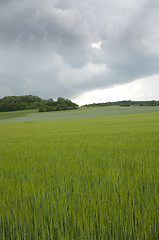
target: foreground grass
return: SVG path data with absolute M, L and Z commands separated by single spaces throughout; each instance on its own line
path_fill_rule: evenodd
M 159 138 L 159 113 L 142 114 L 66 120 L 36 122 L 0 123 L 0 163 L 0 239 L 34 239 L 67 239 L 115 239 L 141 239 L 159 239 L 159 150 L 158 146 Z

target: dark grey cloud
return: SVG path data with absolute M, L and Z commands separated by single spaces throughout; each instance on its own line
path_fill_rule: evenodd
M 108 87 L 129 82 L 139 78 L 150 76 L 155 74 L 159 74 L 159 34 L 158 30 L 159 16 L 159 0 L 114 0 L 110 1 L 106 0 L 89 0 L 85 1 L 69 0 L 26 0 L 22 1 L 18 0 L 0 0 L 0 97 L 8 95 L 35 94 L 45 98 L 62 96 L 72 98 L 83 92 L 100 88 Z M 92 48 L 91 44 L 101 41 L 101 49 Z

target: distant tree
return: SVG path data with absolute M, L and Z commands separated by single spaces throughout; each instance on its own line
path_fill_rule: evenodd
M 152 106 L 157 106 L 158 105 L 157 101 L 153 100 L 150 102 L 151 107 Z
M 0 111 L 2 112 L 9 111 L 13 111 L 29 109 L 39 109 L 39 112 L 58 111 L 63 110 L 65 110 L 75 109 L 79 106 L 71 101 L 71 100 L 60 97 L 55 101 L 51 98 L 50 98 L 47 100 L 42 99 L 36 96 L 30 95 L 25 95 L 23 96 L 8 96 L 1 99 L 0 100 Z
M 53 99 L 44 100 L 39 108 L 39 112 L 58 111 L 65 110 L 77 109 L 78 107 L 79 106 L 71 101 L 71 100 L 63 98 L 64 97 L 60 97 L 56 100 L 58 101 L 54 101 Z
M 36 109 L 40 107 L 40 103 L 42 102 L 42 99 L 36 96 L 29 95 L 26 95 L 22 96 L 8 96 L 1 99 L 0 100 L 0 110 L 1 112 L 10 111 L 22 110 L 29 109 Z

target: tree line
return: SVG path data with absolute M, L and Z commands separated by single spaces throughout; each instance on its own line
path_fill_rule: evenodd
M 110 102 L 103 103 L 99 103 L 87 104 L 83 106 L 86 107 L 99 107 L 114 106 L 128 107 L 129 106 L 159 106 L 159 101 L 154 100 L 150 101 L 136 101 L 126 100 L 122 100 L 124 101 Z
M 4 112 L 21 110 L 36 109 L 38 109 L 40 113 L 41 112 L 55 111 L 66 110 L 77 109 L 78 107 L 78 105 L 70 100 L 62 97 L 59 97 L 56 101 L 51 98 L 46 100 L 47 99 L 43 99 L 37 96 L 29 95 L 25 95 L 23 96 L 7 96 L 1 99 L 0 100 L 0 112 Z

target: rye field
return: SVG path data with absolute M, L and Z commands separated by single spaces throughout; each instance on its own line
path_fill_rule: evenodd
M 159 240 L 159 111 L 157 112 L 135 113 L 131 114 L 127 112 L 111 116 L 98 116 L 95 112 L 95 117 L 86 113 L 85 117 L 77 117 L 68 119 L 46 120 L 42 118 L 37 120 L 38 112 L 27 116 L 20 116 L 24 121 L 17 120 L 17 116 L 12 119 L 7 117 L 0 124 L 0 239 L 5 240 Z

